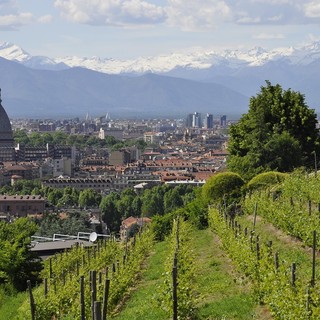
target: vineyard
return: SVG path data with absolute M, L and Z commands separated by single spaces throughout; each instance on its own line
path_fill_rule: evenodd
M 130 291 L 137 282 L 141 267 L 154 245 L 153 234 L 149 228 L 146 228 L 124 243 L 114 239 L 101 241 L 94 246 L 86 247 L 78 245 L 70 250 L 47 259 L 42 273 L 43 283 L 33 290 L 29 287 L 29 300 L 24 302 L 14 319 L 48 320 L 53 319 L 92 319 L 96 320 L 105 319 L 115 316 Z M 182 219 L 177 219 L 174 223 L 171 235 L 167 241 L 171 244 L 167 256 L 166 271 L 163 275 L 164 279 L 163 285 L 158 287 L 158 293 L 154 303 L 169 315 L 174 314 L 175 319 L 187 318 L 195 311 L 194 301 L 195 293 L 188 284 L 192 279 L 193 261 L 192 256 L 188 254 L 190 241 L 189 233 L 192 226 Z M 172 265 L 175 272 L 175 282 L 172 287 L 171 281 Z M 175 292 L 175 299 L 172 299 L 172 292 Z M 179 274 L 178 271 L 177 264 L 179 264 Z
M 211 208 L 209 215 L 210 226 L 219 236 L 225 249 L 239 270 L 253 282 L 255 298 L 261 303 L 268 305 L 275 319 L 319 319 L 320 313 L 319 296 L 320 292 L 319 277 L 316 272 L 316 261 L 318 253 L 320 224 L 319 204 L 320 200 L 318 192 L 320 185 L 319 181 L 316 177 L 301 175 L 290 175 L 284 183 L 270 190 L 259 190 L 246 196 L 243 206 L 244 215 L 231 220 L 223 209 Z M 276 234 L 289 234 L 293 238 L 285 238 L 275 237 Z
M 225 201 L 221 205 L 211 204 L 208 208 L 209 229 L 197 230 L 187 218 L 180 215 L 174 216 L 168 236 L 162 241 L 155 242 L 153 228 L 147 228 L 126 241 L 103 240 L 90 247 L 75 246 L 72 250 L 53 256 L 45 261 L 41 284 L 27 291 L 28 296 L 17 309 L 14 319 L 48 320 L 59 319 L 64 320 L 79 319 L 98 320 L 113 319 L 117 320 L 134 319 L 195 319 L 258 319 L 300 320 L 320 318 L 320 275 L 318 271 L 320 236 L 320 193 L 320 180 L 316 176 L 298 173 L 289 175 L 283 182 L 266 188 L 248 191 L 241 201 L 241 209 Z
M 112 314 L 123 296 L 136 280 L 136 276 L 139 272 L 141 264 L 153 245 L 152 233 L 148 229 L 134 237 L 131 242 L 123 243 L 111 241 L 98 242 L 97 246 L 84 248 L 80 246 L 75 247 L 71 251 L 60 254 L 46 261 L 43 273 L 43 284 L 30 293 L 30 306 L 27 302 L 20 309 L 19 319 L 29 319 L 31 310 L 31 318 L 40 320 L 53 319 L 106 319 L 107 314 Z

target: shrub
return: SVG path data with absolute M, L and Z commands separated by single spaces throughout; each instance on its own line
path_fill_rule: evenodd
M 280 183 L 284 181 L 288 175 L 289 174 L 279 172 L 272 171 L 263 173 L 257 175 L 248 182 L 247 187 L 248 190 L 251 191 L 259 189 L 263 189 Z
M 228 202 L 238 201 L 241 196 L 241 189 L 244 185 L 244 181 L 239 174 L 231 172 L 223 172 L 225 173 L 220 173 L 211 177 L 205 184 L 202 189 L 202 193 L 204 202 L 208 204 L 211 203 L 215 203 L 217 204 L 222 202 L 224 198 L 228 199 Z

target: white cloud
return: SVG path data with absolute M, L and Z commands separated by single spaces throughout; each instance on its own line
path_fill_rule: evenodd
M 75 22 L 96 25 L 116 25 L 120 26 L 134 24 L 140 24 L 157 23 L 162 22 L 165 18 L 165 13 L 163 8 L 146 1 L 134 0 L 93 0 L 89 1 L 85 0 L 56 0 L 54 3 L 55 7 L 61 10 L 63 16 L 70 20 Z
M 270 18 L 269 16 L 268 21 L 275 22 L 281 21 L 283 17 L 283 15 L 279 15 L 271 17 Z
M 45 15 L 41 17 L 37 18 L 30 12 L 22 12 L 19 9 L 18 1 L 14 0 L 0 0 L 0 30 L 16 30 L 24 26 L 37 22 L 44 23 L 48 23 L 52 19 L 50 15 Z
M 89 1 L 85 0 L 55 0 L 54 5 L 60 10 L 63 17 L 75 22 L 96 25 L 111 25 L 124 26 L 136 24 L 150 24 L 161 23 L 179 27 L 182 29 L 187 30 L 202 28 L 211 28 L 220 22 L 230 18 L 231 10 L 224 0 L 203 0 L 199 1 L 191 0 L 168 0 L 162 6 L 156 5 L 154 0 L 93 0 Z
M 242 16 L 244 17 L 239 17 L 236 22 L 240 24 L 257 24 L 261 22 L 261 17 L 256 16 L 258 17 Z
M 234 17 L 234 22 L 242 24 L 248 24 L 281 25 L 289 24 L 293 25 L 315 23 L 314 18 L 320 17 L 320 1 L 300 0 L 224 0 L 228 3 L 232 3 L 232 9 Z
M 269 33 L 261 33 L 253 35 L 253 38 L 256 39 L 266 40 L 279 39 L 283 39 L 286 37 L 283 34 L 279 33 L 275 34 Z
M 221 22 L 230 19 L 231 15 L 231 10 L 229 6 L 224 1 L 218 0 L 202 0 L 201 2 L 192 0 L 169 0 L 166 9 L 168 17 L 167 21 L 169 25 L 174 26 L 178 26 L 185 30 L 190 30 L 202 28 L 212 28 Z
M 53 19 L 52 15 L 46 15 L 39 17 L 37 20 L 39 23 L 44 24 L 50 23 Z
M 298 1 L 290 0 L 252 0 L 249 2 L 254 3 L 261 3 L 274 5 L 287 4 L 293 4 Z
M 212 29 L 224 22 L 232 22 L 237 24 L 270 25 L 283 25 L 290 24 L 292 25 L 314 23 L 316 18 L 320 17 L 320 2 L 315 0 L 160 0 L 59 0 L 55 0 L 54 5 L 61 13 L 63 17 L 73 22 L 94 25 L 133 26 L 159 24 L 164 24 L 186 30 Z
M 13 15 L 15 14 L 4 15 L 0 16 L 0 27 L 2 28 L 11 29 L 15 29 L 18 27 L 32 23 L 34 21 L 33 16 L 31 13 L 19 13 L 21 14 Z
M 306 3 L 304 6 L 304 12 L 306 16 L 306 17 L 313 18 L 319 18 L 320 16 L 320 2 L 318 1 L 313 1 L 309 3 Z

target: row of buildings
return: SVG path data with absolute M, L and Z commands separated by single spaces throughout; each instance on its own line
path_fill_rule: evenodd
M 137 192 L 146 187 L 164 183 L 172 184 L 185 183 L 196 185 L 201 185 L 211 176 L 225 167 L 227 137 L 213 128 L 213 116 L 208 114 L 204 125 L 200 120 L 202 115 L 193 113 L 188 125 L 181 125 L 181 122 L 161 121 L 131 123 L 127 122 L 118 127 L 110 122 L 110 117 L 98 119 L 100 126 L 88 119 L 83 127 L 87 128 L 86 134 L 95 135 L 101 139 L 111 136 L 121 140 L 135 138 L 143 139 L 149 147 L 142 151 L 138 146 L 134 146 L 117 150 L 106 148 L 85 147 L 80 149 L 73 145 L 57 145 L 49 144 L 38 147 L 15 145 L 10 121 L 1 103 L 1 90 L 0 93 L 0 187 L 14 183 L 20 179 L 40 179 L 43 185 L 58 188 L 73 187 L 80 190 L 91 188 L 105 195 L 113 191 L 119 192 L 129 187 L 134 187 Z M 41 208 L 46 199 L 22 198 L 7 198 L 0 198 L 0 213 L 5 214 L 19 209 L 22 214 L 34 213 Z M 41 130 L 48 131 L 57 130 L 58 124 L 48 121 L 46 125 L 42 123 Z M 63 122 L 69 129 L 78 123 Z M 28 125 L 24 122 L 19 124 L 19 128 Z M 224 122 L 220 122 L 219 127 L 223 128 Z M 227 121 L 224 117 L 221 121 Z M 32 122 L 31 126 L 38 122 Z

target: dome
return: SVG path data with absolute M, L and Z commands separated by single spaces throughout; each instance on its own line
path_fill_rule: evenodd
M 0 91 L 0 147 L 10 147 L 14 145 L 13 142 L 13 137 L 11 124 L 8 116 L 6 112 L 1 103 L 2 102 L 1 97 L 1 88 Z

